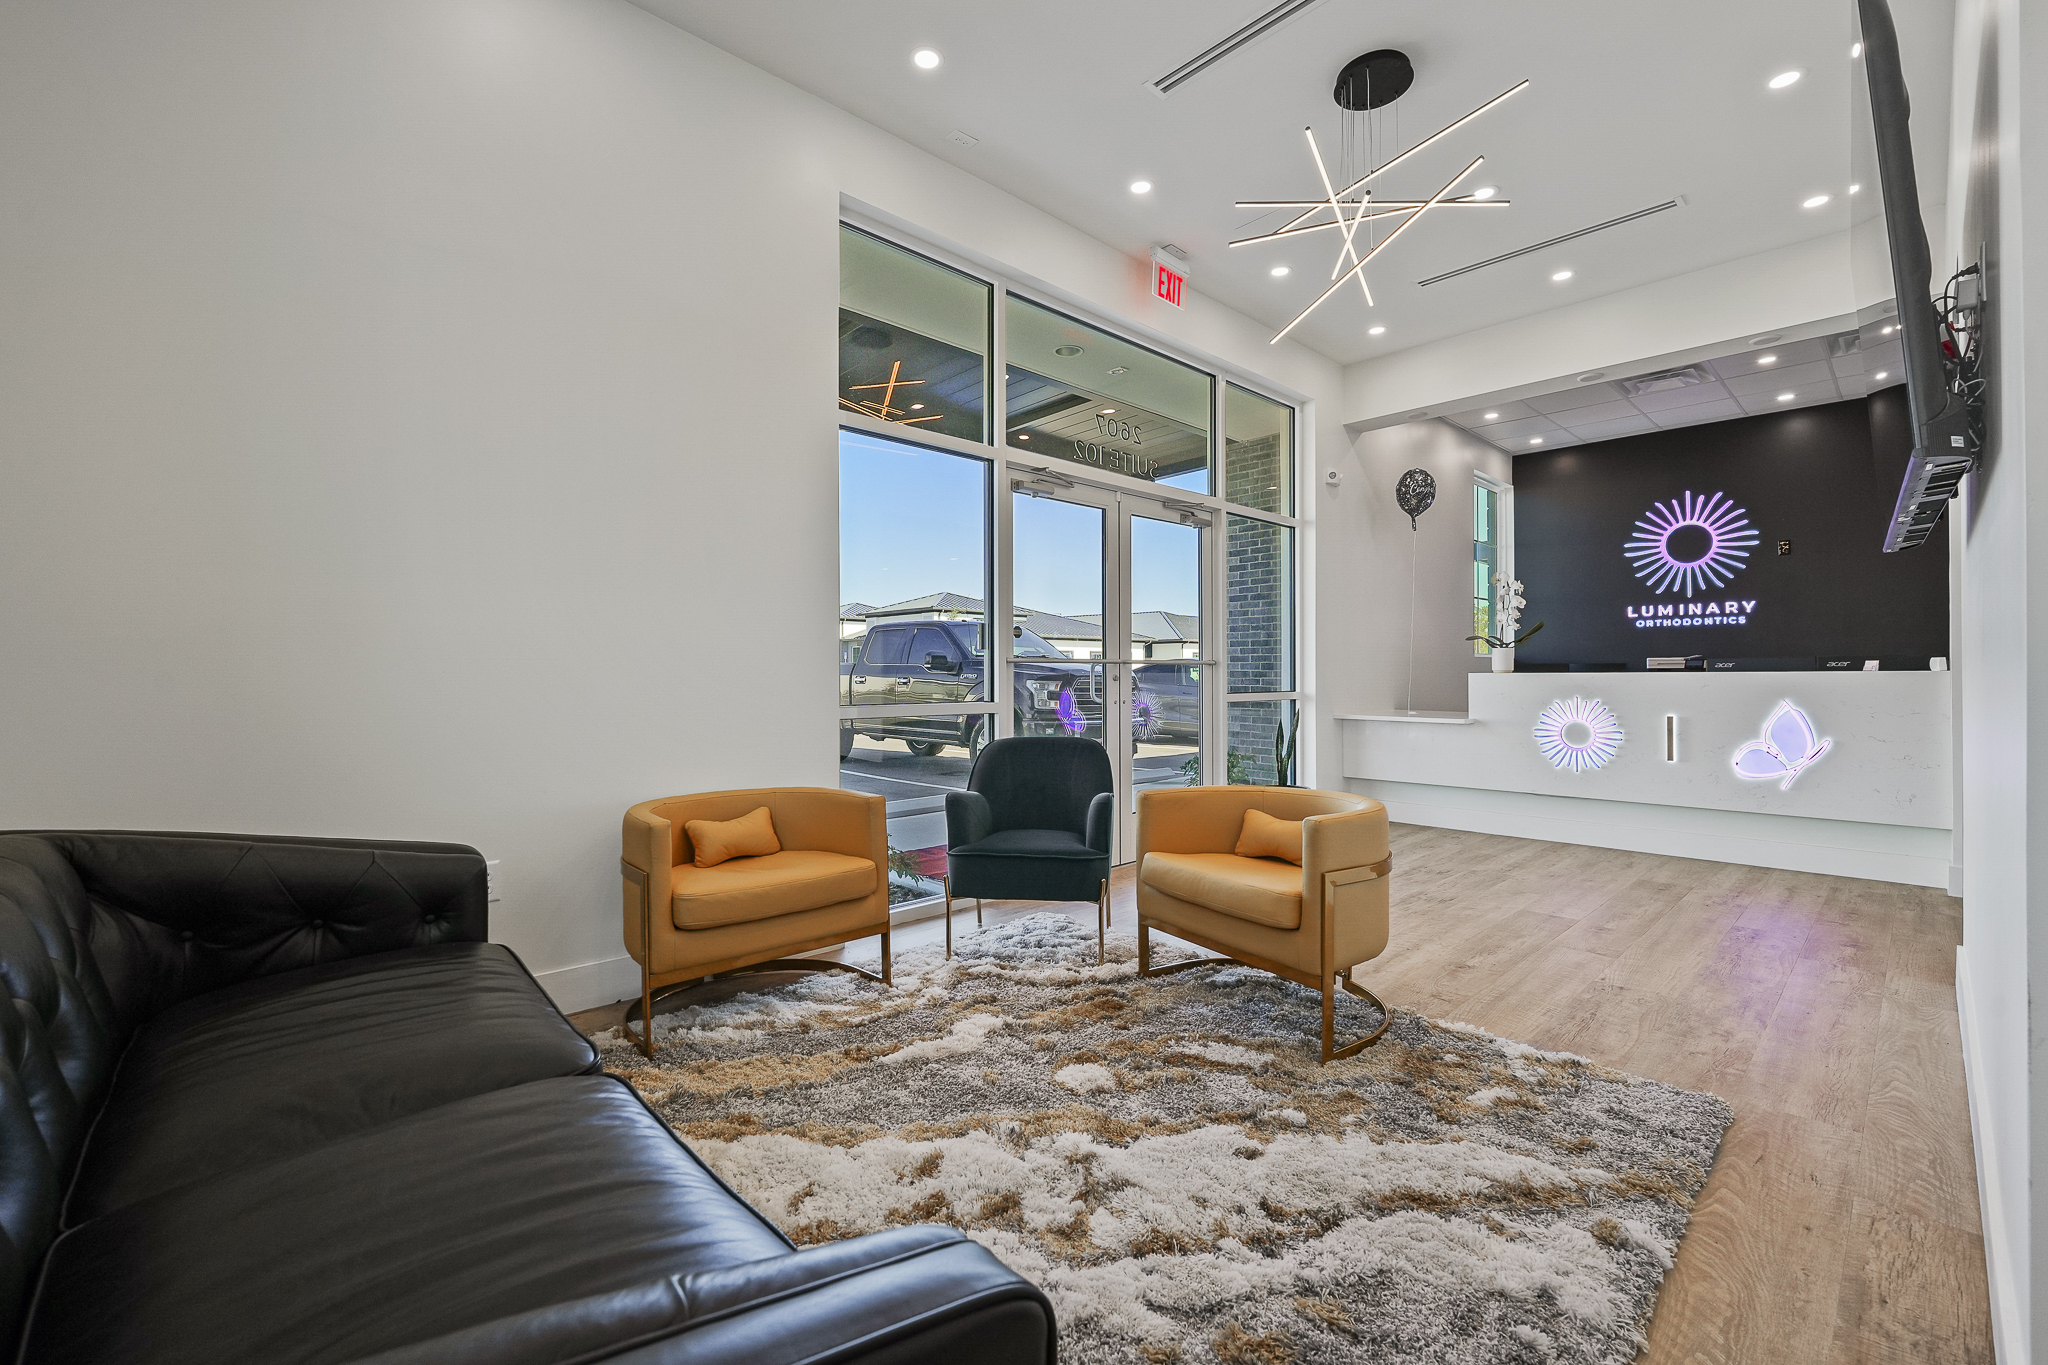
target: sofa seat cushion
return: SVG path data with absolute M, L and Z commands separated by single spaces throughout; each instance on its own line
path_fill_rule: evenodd
M 260 977 L 185 1000 L 143 1024 L 123 1055 L 102 1113 L 91 1131 L 64 1213 L 72 1226 L 167 1189 L 290 1156 L 356 1132 L 462 1098 L 535 1080 L 591 1072 L 599 1064 L 594 1046 L 563 1017 L 513 954 L 501 945 L 467 943 L 405 949 Z
M 1091 848 L 1079 834 L 1063 829 L 1010 829 L 995 832 L 982 839 L 949 850 L 949 856 L 956 859 L 1021 857 L 1081 860 L 1098 860 L 1107 857 L 1105 852 Z
M 1218 853 L 1182 854 L 1153 851 L 1146 854 L 1141 874 L 1146 884 L 1162 892 L 1236 918 L 1281 929 L 1299 929 L 1302 917 L 1303 869 L 1283 861 Z
M 733 858 L 714 867 L 677 866 L 671 872 L 674 923 L 678 929 L 704 929 L 818 909 L 867 896 L 877 889 L 879 874 L 874 861 L 842 854 L 812 850 L 786 850 L 763 856 Z
M 546 1080 L 449 1103 L 292 1157 L 157 1195 L 70 1231 L 54 1244 L 28 1330 L 21 1365 L 184 1365 L 268 1362 L 333 1365 L 555 1303 L 788 1253 L 791 1245 L 723 1185 L 621 1081 L 603 1075 Z

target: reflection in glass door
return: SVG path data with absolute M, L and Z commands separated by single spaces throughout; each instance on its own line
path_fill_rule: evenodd
M 1120 864 L 1135 857 L 1135 798 L 1145 787 L 1195 785 L 1202 780 L 1204 666 L 1201 625 L 1203 518 L 1149 498 L 1081 487 L 1063 488 L 1038 480 L 1019 480 L 1013 506 L 1014 621 L 1010 633 L 1014 658 L 1015 734 L 1076 734 L 1106 745 L 1119 794 L 1115 857 Z
M 1123 499 L 1127 511 L 1129 571 L 1127 626 L 1120 653 L 1130 660 L 1131 776 L 1126 812 L 1134 816 L 1137 791 L 1152 786 L 1196 785 L 1201 781 L 1201 761 L 1203 678 L 1201 612 L 1202 529 L 1191 515 L 1186 525 L 1165 507 L 1139 499 Z

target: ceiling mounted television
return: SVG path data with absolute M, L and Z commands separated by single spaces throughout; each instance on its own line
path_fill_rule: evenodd
M 1856 129 L 1856 191 L 1873 170 L 1880 189 L 1875 216 L 1866 197 L 1856 227 L 1869 229 L 1881 218 L 1895 307 L 1864 325 L 1865 351 L 1875 353 L 1897 335 L 1910 415 L 1912 450 L 1882 548 L 1890 552 L 1920 545 L 1938 523 L 1964 475 L 1973 467 L 1981 442 L 1981 388 L 1975 368 L 1979 284 L 1976 265 L 1955 274 L 1938 301 L 1931 296 L 1932 260 L 1922 217 L 1911 144 L 1910 105 L 1895 26 L 1886 0 L 1855 0 L 1859 35 L 1851 125 Z M 1875 262 L 1851 240 L 1860 263 L 1875 268 Z

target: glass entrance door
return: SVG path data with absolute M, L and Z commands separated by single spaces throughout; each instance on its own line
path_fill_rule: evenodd
M 1147 786 L 1198 784 L 1203 778 L 1204 697 L 1208 667 L 1202 651 L 1202 570 L 1207 517 L 1192 505 L 1021 476 L 1012 482 L 1013 621 L 1009 634 L 1015 734 L 1075 734 L 1102 743 L 1108 751 L 1118 796 L 1114 859 L 1121 864 L 1136 857 L 1135 794 Z

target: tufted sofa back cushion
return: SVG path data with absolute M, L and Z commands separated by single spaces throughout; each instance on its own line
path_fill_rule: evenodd
M 484 940 L 487 896 L 483 859 L 465 846 L 210 835 L 67 831 L 0 833 L 0 1108 L 0 1344 L 13 1342 L 35 1273 L 55 1231 L 61 1196 L 121 1052 L 140 1022 L 181 999 L 250 978 L 360 955 L 441 942 Z

